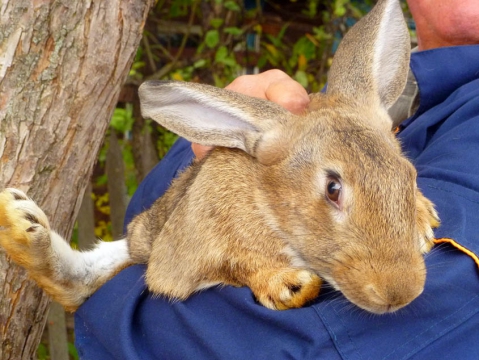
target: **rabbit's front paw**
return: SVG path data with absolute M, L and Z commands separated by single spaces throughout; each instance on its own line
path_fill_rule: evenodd
M 0 193 L 0 244 L 6 251 L 13 261 L 29 270 L 35 270 L 41 268 L 44 261 L 50 250 L 50 228 L 47 217 L 37 205 L 20 190 L 10 188 L 5 190 Z
M 322 281 L 317 275 L 307 270 L 301 269 L 282 269 L 278 270 L 273 270 L 259 274 L 263 283 L 252 287 L 254 293 L 258 301 L 265 307 L 276 310 L 284 310 L 292 308 L 297 308 L 301 307 L 318 296 Z
M 417 227 L 419 232 L 420 242 L 420 248 L 422 253 L 428 253 L 434 245 L 434 234 L 433 229 L 439 227 L 440 223 L 439 217 L 434 207 L 434 204 L 428 199 L 419 191 L 417 193 Z

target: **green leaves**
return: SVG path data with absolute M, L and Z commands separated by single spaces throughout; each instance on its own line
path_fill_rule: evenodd
M 115 108 L 110 124 L 115 130 L 123 133 L 127 131 L 131 131 L 132 125 L 134 120 L 132 114 L 132 104 L 126 104 L 125 108 Z
M 224 7 L 228 9 L 229 10 L 237 12 L 241 11 L 241 10 L 240 6 L 234 1 L 232 0 L 228 0 L 224 2 Z
M 301 55 L 305 57 L 306 60 L 311 60 L 315 58 L 316 54 L 316 48 L 312 41 L 307 37 L 305 36 L 299 39 L 294 45 L 293 50 L 293 56 L 297 58 L 297 57 Z
M 182 16 L 186 16 L 192 4 L 192 1 L 197 1 L 195 0 L 175 0 L 171 2 L 169 9 L 169 16 L 173 18 Z
M 215 29 L 214 30 L 210 30 L 206 33 L 205 38 L 205 43 L 209 48 L 213 48 L 217 46 L 219 42 L 220 38 L 219 31 Z
M 243 34 L 243 30 L 237 27 L 228 27 L 224 29 L 224 32 L 235 36 L 239 36 Z
M 334 14 L 336 17 L 341 17 L 345 15 L 346 13 L 346 4 L 350 3 L 349 2 L 348 0 L 335 0 L 333 4 L 333 8 Z
M 236 59 L 235 59 L 233 55 L 229 53 L 227 48 L 225 47 L 227 46 L 220 46 L 217 51 L 215 55 L 215 62 L 223 64 L 227 66 L 233 67 L 237 65 Z
M 305 71 L 299 70 L 295 73 L 294 78 L 295 80 L 299 82 L 302 86 L 306 88 L 308 85 L 309 84 L 308 77 Z
M 193 68 L 196 69 L 202 68 L 206 66 L 207 65 L 207 61 L 204 59 L 200 59 L 198 60 L 193 64 Z
M 217 29 L 223 25 L 224 21 L 223 19 L 219 18 L 214 18 L 210 20 L 210 25 L 215 29 Z

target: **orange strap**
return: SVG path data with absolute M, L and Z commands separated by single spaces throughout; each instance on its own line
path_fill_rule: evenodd
M 473 252 L 459 244 L 455 241 L 453 239 L 447 238 L 443 238 L 439 239 L 434 239 L 434 243 L 438 244 L 441 243 L 448 243 L 450 244 L 459 250 L 463 252 L 472 258 L 478 266 L 479 268 L 479 257 Z

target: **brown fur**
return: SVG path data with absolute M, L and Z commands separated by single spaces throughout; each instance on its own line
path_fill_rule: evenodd
M 240 150 L 217 148 L 203 162 L 195 164 L 174 182 L 164 197 L 158 200 L 151 209 L 135 218 L 127 231 L 132 255 L 145 245 L 137 246 L 139 241 L 154 245 L 142 255 L 148 258 L 147 282 L 151 291 L 183 300 L 205 283 L 243 284 L 250 287 L 258 299 L 278 299 L 284 284 L 274 291 L 267 286 L 277 274 L 288 270 L 301 271 L 291 266 L 291 259 L 283 252 L 286 245 L 291 246 L 307 264 L 306 269 L 336 281 L 345 295 L 357 304 L 376 312 L 381 311 L 378 306 L 367 304 L 367 298 L 358 287 L 370 283 L 375 292 L 392 293 L 392 301 L 383 311 L 401 307 L 419 294 L 424 283 L 425 269 L 417 240 L 420 235 L 416 226 L 416 202 L 421 209 L 428 209 L 427 216 L 421 210 L 417 222 L 424 229 L 438 220 L 431 205 L 420 193 L 416 199 L 414 167 L 401 155 L 399 145 L 392 132 L 384 132 L 363 122 L 364 110 L 323 96 L 316 96 L 311 106 L 312 111 L 288 124 L 287 135 L 278 137 L 282 140 L 264 147 L 269 151 L 276 146 L 289 151 L 271 152 L 285 154 L 282 160 L 264 164 Z M 317 176 L 329 167 L 341 170 L 341 177 L 354 195 L 354 202 L 347 205 L 347 218 L 339 228 L 331 218 L 331 206 L 324 197 L 324 189 L 317 186 Z M 313 276 L 315 291 L 290 306 L 301 306 L 317 295 L 319 283 Z M 258 147 L 258 158 L 263 159 L 261 142 Z M 381 290 L 382 283 L 391 285 Z M 377 264 L 371 271 L 371 263 Z

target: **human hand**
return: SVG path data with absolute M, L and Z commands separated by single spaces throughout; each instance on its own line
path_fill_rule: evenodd
M 306 107 L 309 103 L 309 97 L 305 89 L 297 82 L 282 71 L 278 70 L 270 70 L 257 75 L 244 75 L 237 78 L 225 88 L 227 89 L 251 96 L 272 101 L 280 105 L 294 114 L 300 114 Z M 192 143 L 192 149 L 197 159 L 203 158 L 213 147 Z

